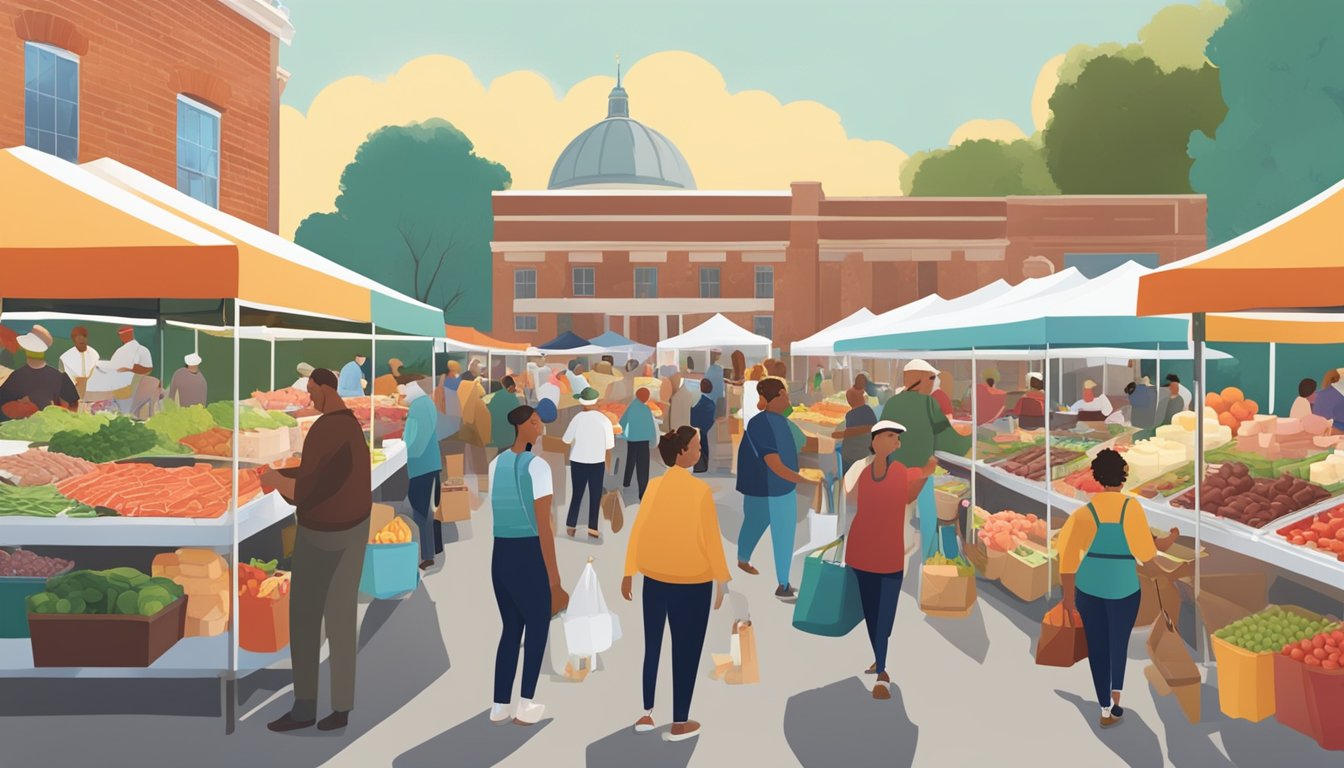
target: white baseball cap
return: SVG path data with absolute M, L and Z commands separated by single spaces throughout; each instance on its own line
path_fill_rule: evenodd
M 900 433 L 906 432 L 906 428 L 901 424 L 897 422 L 889 420 L 882 420 L 875 424 L 870 430 L 870 434 L 874 435 L 880 432 L 889 431 L 894 431 Z
M 200 365 L 203 359 L 196 353 L 190 353 L 184 357 L 185 364 L 189 366 Z
M 1028 372 L 1027 377 L 1028 381 L 1034 380 L 1039 381 L 1043 380 L 1042 374 L 1038 372 Z
M 17 342 L 23 350 L 37 354 L 45 353 L 49 348 L 49 344 L 42 338 L 38 335 L 33 333 L 29 333 L 17 337 Z
M 923 372 L 935 374 L 941 373 L 929 363 L 922 359 L 913 359 L 903 367 L 903 371 L 907 373 L 912 372 Z

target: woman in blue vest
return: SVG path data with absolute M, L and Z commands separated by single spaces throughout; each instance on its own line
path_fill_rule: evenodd
M 1064 609 L 1080 613 L 1088 647 L 1088 658 L 1101 711 L 1100 726 L 1105 729 L 1119 723 L 1124 713 L 1120 704 L 1130 636 L 1138 614 L 1140 599 L 1139 566 L 1149 573 L 1157 568 L 1151 562 L 1159 549 L 1167 549 L 1179 533 L 1174 528 L 1167 537 L 1155 541 L 1140 502 L 1121 492 L 1128 474 L 1128 465 L 1118 452 L 1108 449 L 1100 451 L 1091 464 L 1092 476 L 1103 488 L 1089 503 L 1072 513 L 1061 531 L 1058 544 Z
M 568 606 L 569 596 L 561 587 L 555 553 L 552 511 L 553 482 L 548 465 L 530 451 L 543 433 L 542 421 L 533 408 L 521 405 L 507 415 L 516 435 L 513 445 L 499 454 L 489 467 L 494 543 L 490 573 L 503 627 L 496 657 L 493 707 L 490 714 L 491 722 L 536 725 L 544 714 L 544 706 L 533 701 L 545 654 L 551 618 Z M 512 704 L 512 689 L 517 670 L 520 644 L 523 648 L 523 673 L 517 710 Z

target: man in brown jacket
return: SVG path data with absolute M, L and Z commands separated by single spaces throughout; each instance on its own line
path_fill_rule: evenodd
M 337 393 L 337 375 L 328 369 L 315 369 L 309 378 L 308 390 L 314 407 L 322 413 L 306 437 L 300 466 L 294 469 L 268 470 L 262 479 L 296 507 L 297 533 L 292 562 L 292 583 L 290 599 L 291 647 L 295 700 L 290 712 L 268 725 L 271 730 L 281 732 L 316 726 L 321 730 L 334 730 L 345 727 L 354 702 L 357 642 L 357 601 L 372 504 L 370 451 L 360 424 Z M 316 723 L 321 629 L 325 619 L 330 652 L 332 714 Z

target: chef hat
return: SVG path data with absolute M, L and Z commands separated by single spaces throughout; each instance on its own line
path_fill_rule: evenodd
M 296 367 L 297 372 L 303 377 L 307 377 L 311 375 L 315 369 L 312 365 L 305 362 L 300 362 Z
M 906 364 L 903 371 L 907 373 L 912 372 L 921 372 L 935 374 L 941 373 L 926 361 L 921 359 L 915 359 Z
M 187 366 L 196 366 L 201 365 L 202 359 L 197 353 L 190 353 L 184 357 L 184 361 Z
M 1088 379 L 1083 382 L 1083 388 L 1090 388 L 1094 389 L 1098 386 L 1094 380 Z
M 1040 381 L 1044 381 L 1041 373 L 1032 371 L 1027 374 L 1027 380 L 1029 381 L 1033 380 Z

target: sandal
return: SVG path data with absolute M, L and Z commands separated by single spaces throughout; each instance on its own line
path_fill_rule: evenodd
M 878 676 L 872 691 L 872 697 L 876 700 L 889 700 L 891 697 L 889 676 L 884 672 Z
M 588 531 L 588 536 L 593 539 L 600 539 L 600 532 L 595 529 L 590 528 Z

